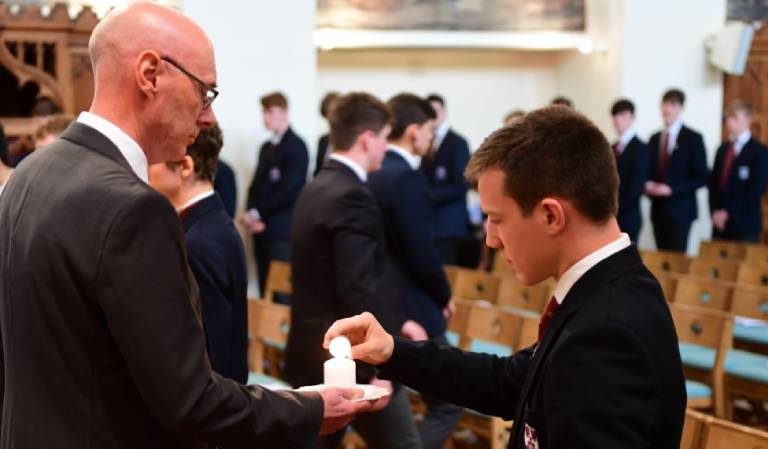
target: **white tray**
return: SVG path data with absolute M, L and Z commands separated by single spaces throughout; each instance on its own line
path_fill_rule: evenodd
M 336 388 L 359 389 L 363 391 L 363 397 L 354 400 L 356 401 L 376 400 L 389 395 L 389 391 L 386 389 L 375 385 L 365 384 L 355 384 L 357 385 L 346 387 L 336 387 Z M 333 387 L 323 384 L 299 387 L 296 391 L 319 391 Z

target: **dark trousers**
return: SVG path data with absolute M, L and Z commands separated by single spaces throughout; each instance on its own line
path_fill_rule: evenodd
M 712 237 L 713 240 L 739 241 L 742 242 L 759 243 L 759 233 L 751 233 L 737 232 L 731 229 L 730 230 L 727 225 L 723 231 L 719 231 L 713 228 Z
M 269 265 L 272 260 L 290 261 L 290 242 L 287 240 L 281 240 L 269 239 L 256 235 L 254 238 L 254 254 L 257 266 L 257 271 L 259 287 L 259 293 L 263 296 L 266 289 L 266 283 L 269 271 Z M 279 294 L 275 298 L 276 302 L 288 304 L 291 296 Z
M 460 419 L 463 413 L 463 408 L 441 400 L 425 395 L 421 395 L 426 407 L 426 412 L 422 421 L 417 426 L 423 449 L 441 449 L 447 439 L 451 436 L 456 425 Z M 432 338 L 432 341 L 439 345 L 450 345 L 444 335 L 440 335 Z
M 682 223 L 677 222 L 666 214 L 660 211 L 652 211 L 652 217 L 653 230 L 657 249 L 681 252 L 687 252 L 689 235 L 692 222 Z
M 395 384 L 395 390 L 389 404 L 384 409 L 374 413 L 363 413 L 357 416 L 352 423 L 352 427 L 364 440 L 368 449 L 420 449 L 421 445 L 411 411 L 407 390 L 400 385 Z M 319 448 L 328 449 L 339 449 L 346 429 L 332 435 L 320 438 Z

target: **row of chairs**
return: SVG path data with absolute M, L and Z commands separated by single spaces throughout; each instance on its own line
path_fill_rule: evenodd
M 688 409 L 685 416 L 685 420 L 680 449 L 733 449 L 737 448 L 756 449 L 768 447 L 768 433 L 749 427 L 736 424 L 732 422 L 710 416 Z
M 666 251 L 641 251 L 641 255 L 646 266 L 655 273 L 670 274 L 686 274 L 714 280 L 737 282 L 741 284 L 763 287 L 768 287 L 768 263 L 747 261 L 736 259 L 728 259 L 702 256 L 696 257 L 690 257 L 682 253 Z
M 707 241 L 701 242 L 699 249 L 699 255 L 705 257 L 727 259 L 737 259 L 762 263 L 768 263 L 768 245 L 748 243 L 714 240 L 716 241 Z

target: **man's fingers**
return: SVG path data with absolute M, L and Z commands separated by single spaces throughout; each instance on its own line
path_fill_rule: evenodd
M 327 349 L 332 339 L 340 335 L 346 335 L 352 333 L 352 331 L 365 327 L 365 323 L 362 316 L 358 315 L 352 317 L 341 319 L 333 323 L 324 336 L 323 347 Z
M 353 345 L 351 349 L 351 358 L 354 360 L 366 360 L 377 349 L 374 341 L 369 340 L 357 345 Z
M 348 400 L 353 400 L 363 398 L 364 394 L 363 390 L 358 388 L 346 388 L 342 389 L 339 389 L 339 394 L 343 397 Z

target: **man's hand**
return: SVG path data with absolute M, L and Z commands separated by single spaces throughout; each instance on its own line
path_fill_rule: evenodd
M 252 234 L 257 234 L 261 233 L 265 230 L 266 226 L 263 220 L 258 219 L 253 216 L 250 213 L 247 212 L 240 214 L 239 219 L 240 224 L 244 226 L 247 231 Z
M 409 339 L 413 341 L 423 341 L 429 338 L 427 333 L 423 327 L 416 322 L 412 320 L 407 320 L 403 325 L 401 329 L 401 335 L 405 338 Z
M 323 419 L 320 430 L 321 435 L 331 434 L 343 428 L 352 421 L 357 414 L 363 412 L 371 411 L 372 407 L 375 402 L 369 401 L 352 401 L 355 399 L 361 398 L 363 394 L 362 390 L 358 389 L 349 389 L 330 388 L 319 391 L 324 403 Z
M 443 310 L 443 315 L 446 320 L 446 321 L 450 321 L 450 319 L 455 315 L 456 309 L 455 301 L 451 300 L 449 302 Z
M 351 352 L 351 358 L 375 365 L 379 365 L 389 360 L 394 349 L 394 338 L 386 332 L 371 313 L 365 312 L 361 314 L 336 321 L 327 331 L 324 338 L 323 347 L 328 349 L 331 340 L 336 336 L 343 335 L 347 337 L 352 345 Z
M 671 196 L 673 192 L 669 185 L 652 181 L 647 181 L 645 184 L 645 189 L 646 193 L 650 196 L 659 197 L 667 197 Z
M 723 231 L 729 218 L 727 210 L 721 209 L 713 212 L 712 217 L 713 224 L 715 228 L 719 231 Z

